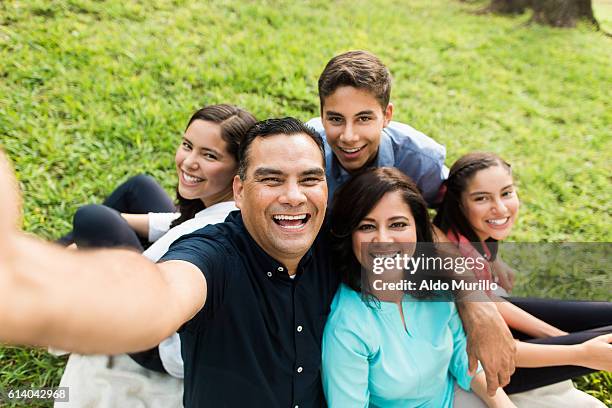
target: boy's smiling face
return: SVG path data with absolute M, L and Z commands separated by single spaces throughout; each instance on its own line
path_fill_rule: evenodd
M 390 123 L 392 117 L 393 107 L 390 102 L 384 110 L 376 98 L 369 91 L 349 86 L 341 86 L 324 100 L 321 110 L 322 121 L 326 134 L 327 141 L 343 168 L 350 172 L 358 171 L 375 157 L 378 151 L 382 129 Z

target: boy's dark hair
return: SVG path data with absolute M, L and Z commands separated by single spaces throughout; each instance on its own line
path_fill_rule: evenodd
M 446 234 L 450 231 L 458 241 L 460 235 L 465 236 L 479 252 L 484 256 L 485 252 L 478 236 L 472 227 L 464 213 L 461 197 L 462 193 L 466 190 L 470 181 L 478 171 L 486 169 L 494 166 L 500 166 L 507 169 L 511 174 L 511 166 L 496 154 L 487 152 L 473 152 L 460 157 L 452 166 L 449 172 L 448 179 L 443 182 L 446 188 L 442 201 L 438 206 L 438 210 L 432 222 Z M 491 260 L 495 259 L 498 247 L 497 242 L 490 238 L 486 243 L 491 254 Z
M 303 123 L 297 119 L 291 117 L 269 119 L 255 123 L 248 131 L 243 141 L 240 145 L 238 155 L 239 164 L 238 173 L 241 180 L 245 180 L 248 166 L 248 154 L 250 146 L 255 139 L 259 137 L 264 137 L 281 134 L 286 135 L 305 134 L 311 138 L 317 145 L 321 153 L 323 166 L 325 167 L 325 157 L 323 141 L 316 131 Z
M 324 100 L 342 86 L 350 86 L 359 89 L 366 90 L 374 96 L 380 104 L 383 110 L 386 109 L 390 99 L 391 85 L 391 76 L 387 67 L 374 55 L 366 51 L 361 51 L 350 51 L 333 57 L 327 64 L 320 76 L 318 82 L 318 87 L 320 102 L 320 108 L 323 110 Z
M 202 120 L 218 124 L 221 129 L 221 136 L 227 145 L 227 151 L 234 159 L 238 160 L 238 150 L 242 140 L 250 127 L 256 123 L 256 118 L 249 112 L 241 108 L 227 104 L 219 104 L 204 107 L 195 112 L 189 120 L 185 130 L 196 120 Z M 205 208 L 204 203 L 199 199 L 186 199 L 179 194 L 177 186 L 176 198 L 177 196 L 177 205 L 180 215 L 177 219 L 172 222 L 171 227 L 181 224 L 181 223 L 194 217 L 194 215 Z

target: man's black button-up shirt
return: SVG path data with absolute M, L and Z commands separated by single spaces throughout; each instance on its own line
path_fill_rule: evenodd
M 180 329 L 185 373 L 184 407 L 318 407 L 325 406 L 320 377 L 322 335 L 331 302 L 339 283 L 339 277 L 331 270 L 327 232 L 322 231 L 311 248 L 300 262 L 294 279 L 290 278 L 285 267 L 262 250 L 246 230 L 240 212 L 232 212 L 224 223 L 205 227 L 176 241 L 161 261 L 182 260 L 196 265 L 204 274 L 207 284 L 207 297 L 204 307 Z

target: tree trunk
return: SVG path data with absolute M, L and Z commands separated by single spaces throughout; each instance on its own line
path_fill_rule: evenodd
M 501 14 L 520 14 L 524 13 L 525 9 L 530 6 L 531 0 L 492 0 L 488 7 L 487 6 L 486 11 Z M 534 0 L 536 2 L 540 0 Z
M 593 13 L 591 0 L 534 0 L 531 5 L 533 11 L 533 15 L 531 21 L 541 24 L 557 27 L 574 27 L 579 19 L 583 19 L 593 24 L 598 28 L 600 28 L 595 18 Z

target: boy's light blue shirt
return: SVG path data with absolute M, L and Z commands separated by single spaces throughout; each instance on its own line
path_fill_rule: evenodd
M 383 128 L 378 153 L 373 166 L 378 167 L 395 167 L 413 179 L 421 191 L 426 201 L 431 205 L 434 201 L 438 193 L 441 183 L 447 178 L 448 170 L 444 164 L 446 152 L 445 147 L 424 134 L 405 124 L 392 121 L 387 127 Z M 320 117 L 309 120 L 306 124 L 315 129 L 324 140 L 325 148 L 326 172 L 330 203 L 336 189 L 350 178 L 350 174 L 340 165 L 326 139 L 326 135 Z
M 469 390 L 472 377 L 468 375 L 468 363 L 465 333 L 453 302 L 427 302 L 410 300 L 407 296 L 402 304 L 406 327 L 403 326 L 397 305 L 389 302 L 367 303 L 362 301 L 361 295 L 342 283 L 333 301 L 329 318 L 325 327 L 322 345 L 322 379 L 327 402 L 330 407 L 380 407 L 391 408 L 398 407 L 441 408 L 452 407 L 455 381 L 463 389 Z

